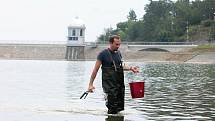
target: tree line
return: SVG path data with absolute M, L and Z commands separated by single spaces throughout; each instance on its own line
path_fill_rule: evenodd
M 130 10 L 127 16 L 127 20 L 123 22 L 116 23 L 116 30 L 111 27 L 105 29 L 103 34 L 102 34 L 97 38 L 97 42 L 105 42 L 109 36 L 117 34 L 121 36 L 123 42 L 124 41 L 157 42 L 182 42 L 189 41 L 189 31 L 191 31 L 191 26 L 200 25 L 200 24 L 205 26 L 210 27 L 210 35 L 209 40 L 215 40 L 215 0 L 197 0 L 193 1 L 185 0 L 178 0 L 174 2 L 170 0 L 162 0 L 156 1 L 150 0 L 150 3 L 146 5 L 144 9 L 146 13 L 139 19 L 137 19 L 137 16 L 134 10 Z

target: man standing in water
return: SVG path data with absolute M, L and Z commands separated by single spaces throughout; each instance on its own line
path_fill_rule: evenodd
M 115 114 L 119 112 L 120 111 L 124 110 L 124 97 L 125 93 L 124 78 L 124 70 L 131 71 L 135 72 L 134 73 L 138 72 L 138 68 L 136 67 L 130 67 L 123 65 L 122 64 L 122 57 L 118 49 L 120 47 L 121 41 L 119 36 L 116 35 L 112 36 L 111 36 L 109 40 L 109 48 L 105 49 L 98 54 L 96 62 L 89 82 L 88 91 L 92 93 L 95 88 L 93 85 L 94 80 L 101 65 L 102 65 L 102 87 L 105 94 L 106 92 L 107 97 L 106 101 L 106 105 L 108 109 L 108 114 Z

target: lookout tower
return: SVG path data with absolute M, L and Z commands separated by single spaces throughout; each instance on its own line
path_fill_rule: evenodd
M 68 27 L 68 44 L 71 45 L 83 45 L 85 41 L 85 27 L 86 29 L 84 22 L 80 19 L 78 17 L 74 18 L 71 22 L 71 23 Z
M 77 17 L 75 18 L 71 21 L 71 23 L 68 27 L 67 46 L 66 53 L 66 57 L 64 57 L 68 60 L 84 60 L 85 57 L 84 57 L 85 37 L 85 25 L 83 21 Z

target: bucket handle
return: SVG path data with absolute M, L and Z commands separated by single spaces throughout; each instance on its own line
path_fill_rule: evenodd
M 134 77 L 140 77 L 140 73 L 132 73 L 130 74 Z M 129 83 L 135 82 L 134 79 L 133 81 L 131 77 L 128 77 Z M 142 78 L 142 77 L 141 76 L 141 78 Z M 145 81 L 144 80 L 144 82 L 145 82 Z

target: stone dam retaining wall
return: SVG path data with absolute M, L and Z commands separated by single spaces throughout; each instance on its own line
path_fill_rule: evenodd
M 10 59 L 41 60 L 96 60 L 97 54 L 102 50 L 108 47 L 106 46 L 102 46 L 94 47 L 86 46 L 81 48 L 81 49 L 77 47 L 67 47 L 67 46 L 63 44 L 59 45 L 42 44 L 0 44 L 0 59 Z M 196 58 L 197 57 L 196 53 L 190 53 L 189 51 L 171 52 L 148 51 L 138 51 L 132 50 L 126 46 L 122 45 L 120 48 L 124 61 L 143 61 L 145 62 L 150 61 L 148 62 L 157 61 L 155 62 L 162 61 L 169 61 L 186 62 Z M 75 58 L 73 59 L 70 58 Z
M 66 47 L 65 45 L 48 45 L 42 44 L 44 45 L 37 44 L 39 45 L 25 44 L 1 44 L 0 47 L 0 59 L 39 59 L 44 60 L 42 59 L 58 60 L 65 59 Z

